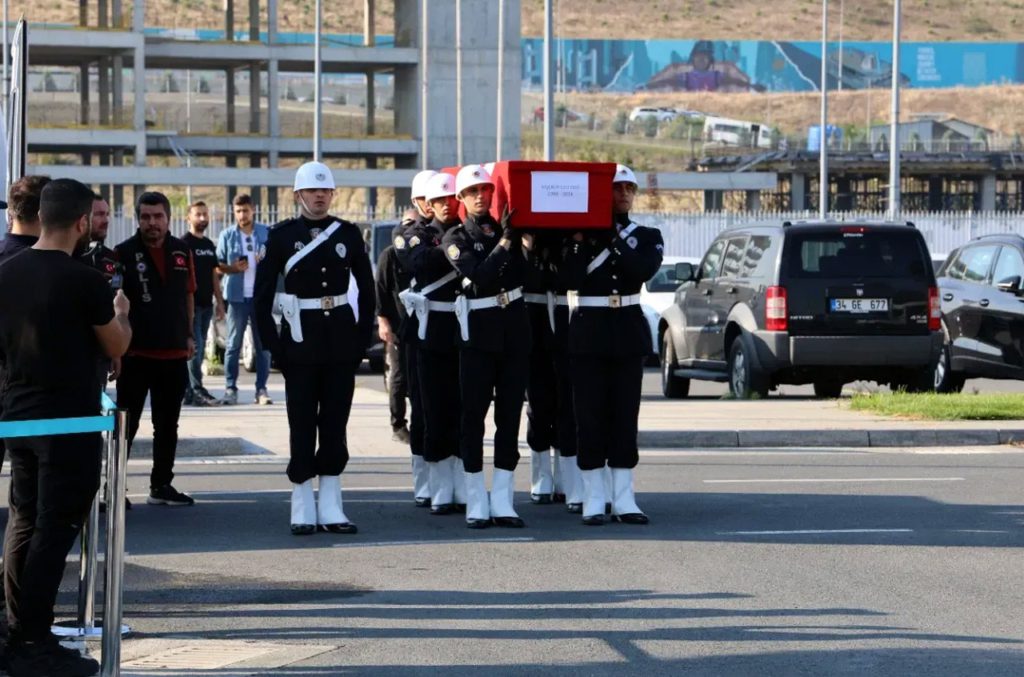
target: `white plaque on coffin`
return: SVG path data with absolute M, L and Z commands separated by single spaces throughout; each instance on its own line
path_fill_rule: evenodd
M 565 172 L 535 171 L 531 174 L 531 212 L 536 213 L 587 213 L 589 200 L 589 174 L 585 172 Z

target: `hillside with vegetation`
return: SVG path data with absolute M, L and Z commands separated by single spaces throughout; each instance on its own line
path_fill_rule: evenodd
M 556 34 L 563 37 L 651 39 L 670 38 L 819 40 L 821 0 L 779 0 L 769 3 L 758 0 L 556 0 Z M 993 0 L 982 2 L 964 2 L 960 0 L 923 0 L 904 3 L 904 39 L 920 41 L 1014 41 L 1024 39 L 1024 3 L 1020 0 Z M 146 0 L 146 25 L 175 28 L 223 28 L 223 0 Z M 892 0 L 851 0 L 843 3 L 842 26 L 844 40 L 891 40 Z M 12 18 L 24 13 L 31 22 L 78 24 L 79 8 L 78 0 L 53 0 L 44 4 L 13 0 L 9 3 Z M 324 31 L 336 33 L 361 33 L 363 25 L 363 2 L 352 0 L 324 3 Z M 315 0 L 280 0 L 279 5 L 279 27 L 281 31 L 312 32 Z M 523 36 L 543 35 L 543 0 L 521 0 Z M 388 35 L 393 31 L 393 3 L 388 0 L 377 1 L 377 32 Z M 248 2 L 235 2 L 236 26 L 241 31 L 248 25 Z M 832 0 L 833 39 L 838 39 L 840 21 L 839 2 Z M 126 14 L 130 14 L 131 2 L 123 2 Z M 95 13 L 95 2 L 90 2 L 89 11 Z

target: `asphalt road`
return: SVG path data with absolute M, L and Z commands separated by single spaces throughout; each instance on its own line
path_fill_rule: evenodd
M 985 449 L 959 455 L 843 451 L 644 452 L 637 480 L 640 505 L 651 515 L 652 525 L 585 527 L 561 506 L 532 506 L 526 495 L 527 466 L 519 474 L 518 506 L 527 529 L 469 531 L 458 516 L 435 517 L 413 506 L 406 461 L 353 461 L 344 477 L 347 514 L 361 527 L 358 536 L 289 536 L 287 488 L 283 462 L 179 462 L 176 485 L 198 497 L 195 508 L 160 508 L 138 504 L 128 515 L 125 617 L 139 634 L 125 644 L 125 675 L 196 675 L 200 656 L 224 659 L 234 650 L 264 651 L 248 662 L 203 673 L 223 676 L 266 674 L 291 676 L 432 674 L 441 665 L 449 675 L 912 675 L 1020 675 L 1024 659 L 1024 586 L 1020 585 L 1024 524 L 1024 452 Z M 129 464 L 131 489 L 144 489 L 149 469 L 142 460 Z M 69 616 L 73 599 L 73 563 L 60 602 Z M 140 656 L 169 651 L 178 660 L 130 662 Z

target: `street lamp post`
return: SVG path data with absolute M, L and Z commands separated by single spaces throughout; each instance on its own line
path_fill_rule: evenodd
M 554 158 L 554 101 L 552 85 L 552 35 L 553 31 L 552 10 L 552 0 L 545 0 L 544 36 L 543 47 L 543 90 L 544 94 L 543 113 L 543 151 L 545 160 L 551 162 Z
M 895 220 L 901 210 L 901 184 L 900 149 L 899 129 L 900 107 L 900 60 L 901 22 L 901 0 L 895 0 L 894 5 L 892 56 L 892 82 L 890 144 L 889 201 L 889 213 L 890 219 Z
M 819 150 L 819 218 L 825 219 L 829 210 L 828 130 L 827 125 L 828 116 L 827 57 L 828 0 L 823 0 L 822 4 L 821 65 L 821 100 Z
M 315 11 L 316 15 L 315 19 L 314 72 L 314 125 L 313 158 L 316 162 L 321 160 L 322 126 L 322 94 L 321 90 L 322 68 L 321 42 L 322 24 L 322 0 L 316 0 Z
M 496 123 L 496 151 L 495 160 L 500 161 L 503 156 L 504 110 L 504 86 L 505 76 L 504 55 L 506 42 L 505 37 L 505 0 L 498 0 L 498 31 L 497 80 Z

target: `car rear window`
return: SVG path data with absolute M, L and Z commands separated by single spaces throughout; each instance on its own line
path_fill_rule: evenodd
M 841 230 L 805 233 L 791 233 L 787 238 L 786 271 L 789 278 L 853 278 L 926 277 L 931 265 L 916 231 L 898 232 L 889 229 L 873 231 L 869 228 L 849 227 Z

